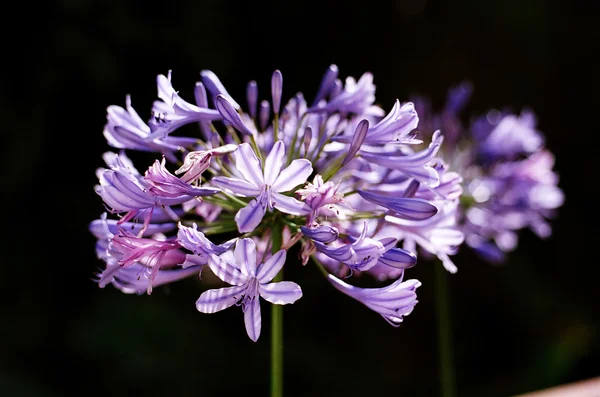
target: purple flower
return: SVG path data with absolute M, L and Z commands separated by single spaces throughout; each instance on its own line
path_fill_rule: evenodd
M 390 169 L 402 171 L 406 176 L 411 177 L 431 187 L 435 187 L 439 182 L 439 175 L 429 163 L 434 159 L 443 141 L 443 137 L 438 131 L 432 136 L 432 141 L 428 148 L 416 153 L 408 154 L 401 151 L 387 152 L 378 151 L 374 152 L 361 151 L 361 157 L 368 162 L 370 162 L 384 166 Z
M 303 159 L 293 160 L 287 168 L 281 169 L 285 161 L 285 149 L 282 141 L 277 141 L 265 161 L 264 172 L 261 163 L 249 144 L 245 143 L 241 144 L 233 154 L 236 166 L 242 178 L 215 177 L 210 181 L 214 185 L 245 197 L 256 197 L 248 205 L 237 212 L 235 219 L 240 233 L 252 231 L 258 226 L 265 214 L 267 209 L 271 211 L 275 208 L 282 212 L 293 215 L 306 215 L 311 211 L 305 204 L 292 197 L 286 196 L 280 192 L 286 192 L 305 182 L 308 177 L 312 172 L 312 166 L 309 160 Z
M 107 108 L 107 121 L 103 133 L 109 145 L 119 149 L 130 149 L 151 152 L 158 152 L 164 155 L 171 161 L 177 161 L 174 153 L 196 143 L 197 139 L 193 138 L 167 137 L 163 139 L 149 139 L 151 133 L 151 129 L 139 116 L 132 106 L 129 94 L 126 98 L 126 108 L 112 105 Z
M 378 313 L 390 324 L 396 327 L 403 321 L 403 317 L 410 314 L 418 301 L 415 290 L 422 284 L 418 281 L 413 279 L 413 280 L 402 281 L 401 278 L 387 286 L 379 288 L 360 288 L 350 285 L 330 274 L 328 278 L 331 283 L 336 289 L 349 296 L 359 301 L 372 310 Z
M 181 280 L 200 273 L 201 266 L 194 266 L 186 268 L 160 269 L 156 271 L 138 263 L 135 263 L 128 267 L 122 267 L 118 265 L 107 266 L 105 270 L 97 275 L 99 287 L 103 289 L 106 285 L 111 284 L 124 293 L 131 294 L 138 294 L 148 293 L 148 285 L 155 287 Z
M 218 193 L 219 189 L 208 187 L 200 187 L 194 186 L 179 178 L 171 174 L 165 167 L 165 158 L 160 162 L 157 160 L 146 172 L 144 179 L 150 183 L 148 191 L 156 197 L 172 199 L 175 199 L 177 204 L 187 201 L 193 198 L 212 195 Z
M 416 132 L 415 130 L 419 122 L 419 118 L 412 102 L 401 105 L 397 99 L 393 108 L 387 116 L 369 129 L 363 143 L 365 145 L 381 145 L 389 143 L 410 144 L 419 144 L 423 142 L 415 138 Z M 353 137 L 347 135 L 343 135 L 334 138 L 335 141 L 349 143 Z
M 261 332 L 261 316 L 259 296 L 273 304 L 292 304 L 302 296 L 302 289 L 295 283 L 287 281 L 271 283 L 272 279 L 277 275 L 285 263 L 286 257 L 286 250 L 280 250 L 263 263 L 257 266 L 256 246 L 253 240 L 246 238 L 237 241 L 234 252 L 228 251 L 219 257 L 213 254 L 209 256 L 208 265 L 215 275 L 233 287 L 209 290 L 201 294 L 196 303 L 197 310 L 203 313 L 215 313 L 236 304 L 241 305 L 243 310 L 246 330 L 248 335 L 252 341 L 257 341 Z
M 334 247 L 328 246 L 316 240 L 314 242 L 315 248 L 321 253 L 330 258 L 338 261 L 348 266 L 351 272 L 356 271 L 365 271 L 370 269 L 377 264 L 381 264 L 387 266 L 397 269 L 405 269 L 416 265 L 416 256 L 410 252 L 395 247 L 397 240 L 394 238 L 386 238 L 379 240 L 366 237 L 367 231 L 367 225 L 365 221 L 361 235 L 351 243 Z
M 223 118 L 216 110 L 194 105 L 182 99 L 172 86 L 171 79 L 171 70 L 167 76 L 161 75 L 157 76 L 158 97 L 162 100 L 154 102 L 152 110 L 153 117 L 150 121 L 150 126 L 153 132 L 145 139 L 150 140 L 167 137 L 170 133 L 184 125 L 194 122 L 202 122 L 218 120 Z
M 345 84 L 343 90 L 328 102 L 322 106 L 318 105 L 307 110 L 310 112 L 330 112 L 328 113 L 338 112 L 345 114 L 352 113 L 366 115 L 383 116 L 382 109 L 372 105 L 375 100 L 375 86 L 373 83 L 373 75 L 370 73 L 364 73 L 358 81 L 351 77 L 346 78 Z
M 192 227 L 183 226 L 180 222 L 177 237 L 177 242 L 183 247 L 193 252 L 195 258 L 190 258 L 190 254 L 186 257 L 186 261 L 182 265 L 184 268 L 191 265 L 204 265 L 208 263 L 208 259 L 210 255 L 220 255 L 224 253 L 232 247 L 235 241 L 231 240 L 219 245 L 217 245 L 211 242 L 201 231 L 197 230 L 197 226 L 195 222 Z

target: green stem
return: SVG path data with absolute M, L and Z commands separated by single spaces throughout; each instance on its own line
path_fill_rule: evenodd
M 447 272 L 440 262 L 435 262 L 435 266 L 436 292 L 435 290 L 438 322 L 439 360 L 439 368 L 441 384 L 441 397 L 455 397 L 455 381 L 453 364 L 452 337 L 448 284 L 448 276 Z
M 272 304 L 271 307 L 271 391 L 271 397 L 283 397 L 283 305 Z M 272 231 L 272 253 L 279 251 L 282 245 L 282 226 L 279 222 L 275 222 Z M 283 280 L 283 269 L 274 277 L 273 282 L 277 282 Z

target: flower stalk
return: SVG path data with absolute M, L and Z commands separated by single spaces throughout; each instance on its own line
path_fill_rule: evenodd
M 271 393 L 271 397 L 283 397 L 283 307 L 280 305 L 271 305 Z M 276 222 L 273 228 L 272 235 L 272 253 L 275 254 L 282 247 L 282 228 L 280 223 Z M 275 277 L 272 281 L 278 282 L 283 280 L 283 267 L 280 272 Z

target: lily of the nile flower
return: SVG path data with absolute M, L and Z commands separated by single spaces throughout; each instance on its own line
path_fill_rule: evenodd
M 485 164 L 493 163 L 499 160 L 509 161 L 518 159 L 519 156 L 533 153 L 543 145 L 544 141 L 543 135 L 535 129 L 536 125 L 536 119 L 533 113 L 526 111 L 522 112 L 519 116 L 512 114 L 503 113 L 496 110 L 491 110 L 488 114 L 475 120 L 471 126 L 471 131 L 477 143 L 476 155 L 478 160 Z
M 107 267 L 102 273 L 97 275 L 99 279 L 99 286 L 103 288 L 110 283 L 115 287 L 124 293 L 131 294 L 143 294 L 148 292 L 149 285 L 156 287 L 166 284 L 172 283 L 198 274 L 201 270 L 201 266 L 193 266 L 183 269 L 184 268 L 161 269 L 157 271 L 137 263 L 135 263 L 128 267 L 122 267 L 118 265 L 115 267 Z
M 100 184 L 95 186 L 95 190 L 109 207 L 113 213 L 126 213 L 120 222 L 125 222 L 140 215 L 144 215 L 144 226 L 148 225 L 153 211 L 157 209 L 169 212 L 174 220 L 178 216 L 170 210 L 170 206 L 185 203 L 197 197 L 215 194 L 220 190 L 213 188 L 195 187 L 180 180 L 168 172 L 164 166 L 164 158 L 162 163 L 157 161 L 147 172 L 146 177 L 142 177 L 132 164 L 130 160 L 122 153 L 118 155 L 110 152 L 103 156 L 110 169 L 100 168 L 97 172 Z
M 195 105 L 183 100 L 174 89 L 171 82 L 171 71 L 169 71 L 167 76 L 161 75 L 157 75 L 157 85 L 159 101 L 154 101 L 152 111 L 153 117 L 149 122 L 152 132 L 146 139 L 149 140 L 165 138 L 172 132 L 182 126 L 194 122 L 208 122 L 223 119 L 218 111 Z M 202 86 L 197 85 L 195 90 L 203 90 Z M 203 96 L 195 94 L 196 98 Z
M 109 263 L 112 257 L 109 253 L 109 244 L 114 235 L 118 233 L 120 229 L 129 231 L 130 233 L 137 234 L 143 231 L 141 238 L 160 233 L 170 232 L 176 228 L 177 224 L 172 222 L 160 223 L 152 223 L 158 219 L 155 215 L 151 220 L 151 223 L 143 230 L 143 224 L 131 222 L 123 222 L 119 224 L 117 220 L 111 219 L 107 219 L 107 214 L 103 213 L 100 218 L 93 221 L 89 224 L 89 229 L 97 239 L 96 248 L 97 257 Z
M 257 341 L 261 332 L 261 314 L 259 296 L 274 304 L 292 304 L 302 296 L 302 290 L 296 283 L 287 281 L 271 283 L 272 279 L 277 275 L 285 263 L 286 257 L 286 250 L 280 250 L 264 262 L 257 266 L 257 257 L 256 246 L 253 240 L 244 238 L 237 241 L 234 252 L 228 251 L 220 256 L 210 254 L 208 264 L 214 274 L 231 287 L 209 290 L 201 294 L 196 303 L 197 310 L 203 313 L 215 313 L 236 304 L 241 305 L 244 313 L 244 320 L 247 333 L 251 340 Z
M 183 165 L 175 171 L 176 175 L 183 173 L 183 175 L 179 178 L 184 182 L 192 184 L 196 181 L 199 181 L 201 174 L 209 168 L 212 156 L 219 156 L 231 153 L 237 149 L 237 145 L 228 144 L 226 145 L 206 150 L 189 152 L 185 157 Z
M 407 154 L 402 151 L 387 152 L 362 150 L 360 156 L 366 161 L 384 166 L 392 170 L 397 170 L 401 171 L 406 175 L 415 179 L 422 183 L 434 188 L 439 182 L 439 175 L 429 163 L 436 155 L 443 141 L 443 137 L 439 131 L 436 131 L 428 148 L 415 153 Z
M 372 145 L 376 146 L 390 143 L 405 144 L 419 144 L 423 142 L 415 137 L 417 133 L 416 129 L 419 122 L 419 118 L 413 104 L 410 101 L 401 105 L 397 99 L 392 109 L 385 118 L 369 129 L 363 142 L 364 145 Z M 345 135 L 341 135 L 333 138 L 334 141 L 346 143 L 350 143 L 353 136 Z
M 163 139 L 149 139 L 151 132 L 151 128 L 140 118 L 138 114 L 131 105 L 131 99 L 129 95 L 126 98 L 126 108 L 112 105 L 107 108 L 107 122 L 104 128 L 103 133 L 109 145 L 119 149 L 127 149 L 151 152 L 159 152 L 166 156 L 169 160 L 174 162 L 177 160 L 174 153 L 197 142 L 197 138 L 177 137 L 167 137 Z
M 501 262 L 504 258 L 504 252 L 508 252 L 516 248 L 518 241 L 517 230 L 528 227 L 541 238 L 547 238 L 551 233 L 551 227 L 545 219 L 552 217 L 555 209 L 564 204 L 564 193 L 558 186 L 558 176 L 552 169 L 554 162 L 554 156 L 547 150 L 539 150 L 525 160 L 500 163 L 494 166 L 485 177 L 474 179 L 468 186 L 469 192 L 477 203 L 466 211 L 465 221 L 466 243 L 491 262 Z
M 338 112 L 344 114 L 358 114 L 364 116 L 376 116 L 380 117 L 384 115 L 383 109 L 373 104 L 375 100 L 375 86 L 373 83 L 373 75 L 367 72 L 362 75 L 358 81 L 351 77 L 347 77 L 342 92 L 336 93 L 334 89 L 329 92 L 334 94 L 328 103 L 320 103 L 308 109 L 308 112 L 324 112 L 331 113 Z
M 400 248 L 394 248 L 397 242 L 397 238 L 389 237 L 378 240 L 366 237 L 367 233 L 367 222 L 364 222 L 364 227 L 359 237 L 349 244 L 338 246 L 329 246 L 317 240 L 313 242 L 317 251 L 332 259 L 336 260 L 346 265 L 350 269 L 351 273 L 355 271 L 365 271 L 370 269 L 377 264 L 391 267 L 395 269 L 404 269 L 412 267 L 416 264 L 417 258 L 413 253 Z M 309 239 L 310 230 L 303 228 L 302 231 Z
M 282 141 L 277 141 L 266 159 L 263 172 L 260 161 L 248 143 L 242 143 L 233 154 L 237 170 L 240 172 L 242 178 L 232 178 L 217 176 L 210 180 L 213 185 L 245 197 L 257 197 L 237 212 L 235 219 L 240 233 L 252 232 L 260 223 L 268 208 L 271 212 L 275 208 L 282 212 L 293 215 L 306 215 L 311 211 L 308 206 L 292 197 L 286 196 L 280 193 L 289 191 L 298 185 L 303 184 L 312 172 L 312 166 L 309 160 L 303 159 L 293 160 L 287 168 L 281 169 L 285 162 L 285 149 Z
M 330 274 L 328 278 L 332 285 L 338 290 L 362 303 L 369 308 L 379 314 L 390 324 L 396 327 L 400 325 L 403 320 L 403 317 L 410 314 L 414 308 L 417 302 L 416 289 L 422 284 L 417 280 L 410 280 L 404 281 L 400 278 L 391 284 L 387 286 L 379 288 L 360 288 L 350 285 Z
M 147 289 L 148 294 L 151 293 L 154 282 L 159 270 L 172 268 L 183 263 L 186 259 L 186 254 L 182 251 L 179 243 L 173 238 L 156 237 L 152 238 L 139 237 L 127 231 L 121 229 L 112 239 L 109 246 L 109 253 L 116 259 L 119 266 L 125 268 L 138 264 L 149 269 Z
M 197 226 L 195 222 L 192 227 L 185 226 L 179 223 L 178 228 L 177 241 L 180 245 L 193 253 L 193 255 L 187 255 L 186 260 L 181 266 L 185 268 L 189 266 L 199 265 L 206 265 L 211 254 L 216 255 L 220 255 L 224 253 L 232 247 L 235 241 L 236 240 L 231 240 L 219 245 L 212 243 L 201 231 L 197 230 Z
M 403 239 L 403 247 L 411 252 L 415 252 L 417 245 L 430 254 L 437 256 L 441 261 L 446 270 L 452 273 L 456 273 L 457 268 L 449 256 L 456 254 L 460 245 L 464 240 L 464 234 L 457 223 L 457 213 L 458 201 L 453 201 L 447 200 L 438 204 L 439 208 L 439 212 L 429 219 L 419 220 L 407 220 L 390 214 L 385 217 L 387 224 L 381 232 L 382 236 L 396 236 Z

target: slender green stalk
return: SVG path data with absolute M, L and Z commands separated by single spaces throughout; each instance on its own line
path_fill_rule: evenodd
M 456 395 L 455 390 L 455 381 L 453 363 L 452 338 L 448 284 L 448 273 L 440 263 L 436 262 L 434 265 L 435 269 L 436 288 L 435 289 L 437 314 L 438 320 L 439 365 L 439 369 L 441 389 L 441 397 L 453 397 Z
M 271 393 L 271 397 L 283 397 L 283 306 L 274 304 L 271 307 Z M 272 230 L 272 253 L 279 251 L 282 245 L 282 224 L 276 221 Z M 283 280 L 283 268 L 272 281 L 277 282 Z

